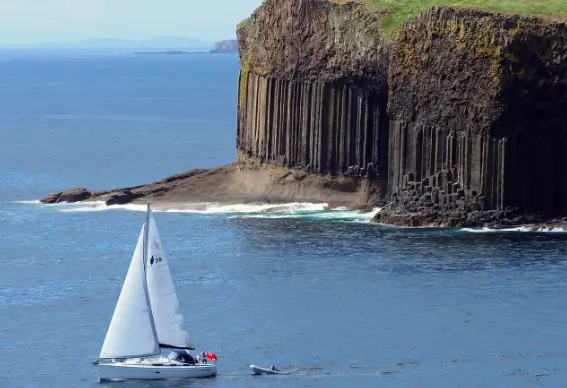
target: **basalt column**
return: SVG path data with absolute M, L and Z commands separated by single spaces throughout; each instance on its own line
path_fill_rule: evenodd
M 288 80 L 248 73 L 240 77 L 239 115 L 238 120 L 237 143 L 239 151 L 248 158 L 254 158 L 262 162 L 277 164 L 292 168 L 299 168 L 312 173 L 331 174 L 347 174 L 377 179 L 380 175 L 385 176 L 387 163 L 387 142 L 388 128 L 386 124 L 384 96 L 379 91 L 363 86 L 359 86 L 338 82 Z M 383 167 L 381 171 L 374 166 Z
M 238 30 L 241 70 L 239 81 L 237 141 L 240 161 L 244 165 L 251 163 L 273 164 L 316 174 L 362 178 L 386 185 L 388 157 L 387 77 L 388 54 L 381 38 L 377 16 L 355 2 L 341 5 L 321 0 L 267 0 L 251 17 L 240 25 Z
M 407 225 L 481 225 L 486 223 L 523 222 L 540 217 L 567 216 L 567 163 L 567 28 L 565 24 L 534 18 L 485 13 L 480 11 L 444 7 L 432 9 L 407 22 L 393 45 L 389 81 L 389 110 L 390 120 L 388 190 L 391 203 L 378 218 L 384 222 Z

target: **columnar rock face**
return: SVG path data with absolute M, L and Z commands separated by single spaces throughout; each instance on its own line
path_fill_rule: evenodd
M 237 133 L 239 150 L 247 157 L 292 168 L 299 168 L 308 172 L 339 175 L 343 174 L 368 177 L 374 179 L 379 179 L 380 165 L 385 178 L 388 134 L 387 118 L 379 103 L 385 98 L 372 88 L 354 87 L 343 82 L 295 81 L 261 76 L 251 73 L 242 82 L 243 97 L 239 129 Z
M 422 225 L 426 224 L 475 225 L 515 217 L 514 222 L 521 222 L 526 214 L 545 216 L 564 215 L 567 209 L 567 27 L 565 23 L 452 8 L 435 8 L 407 22 L 393 44 L 389 76 L 389 111 L 390 121 L 388 191 L 391 203 L 379 217 L 381 221 L 396 224 Z
M 237 144 L 241 163 L 256 161 L 300 169 L 313 173 L 362 177 L 385 186 L 388 158 L 387 79 L 388 54 L 380 34 L 377 17 L 358 4 L 352 3 L 340 5 L 323 0 L 267 0 L 250 18 L 239 26 L 238 35 L 242 68 L 239 83 Z
M 567 217 L 567 26 L 566 22 L 492 13 L 457 7 L 437 7 L 407 21 L 393 40 L 384 38 L 379 23 L 380 13 L 354 1 L 342 0 L 266 0 L 237 30 L 241 68 L 238 91 L 237 126 L 238 162 L 223 168 L 190 172 L 150 185 L 96 193 L 83 190 L 58 193 L 45 199 L 46 203 L 87 199 L 119 203 L 154 197 L 193 200 L 325 201 L 361 207 L 386 204 L 375 220 L 396 225 L 468 226 L 513 224 Z

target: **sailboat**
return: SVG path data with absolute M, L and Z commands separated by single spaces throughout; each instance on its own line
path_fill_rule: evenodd
M 150 205 L 148 203 L 146 216 L 119 298 L 98 359 L 94 363 L 97 367 L 100 380 L 160 379 L 173 379 L 207 377 L 216 375 L 217 371 L 215 364 L 216 354 L 203 352 L 204 357 L 194 358 L 188 352 L 196 349 L 189 342 L 183 316 L 180 312 L 177 296 L 166 257 Z

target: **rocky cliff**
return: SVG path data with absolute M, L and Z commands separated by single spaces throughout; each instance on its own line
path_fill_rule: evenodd
M 388 159 L 387 75 L 388 51 L 380 33 L 378 16 L 359 4 L 353 3 L 341 5 L 323 1 L 288 0 L 266 0 L 252 16 L 240 25 L 237 31 L 241 63 L 241 70 L 239 82 L 237 143 L 240 164 L 267 163 L 316 174 L 351 177 L 353 181 L 373 186 L 378 193 L 385 193 Z
M 488 223 L 521 223 L 536 219 L 567 215 L 567 27 L 565 23 L 535 18 L 489 13 L 476 10 L 443 7 L 433 9 L 405 23 L 391 47 L 392 53 L 389 74 L 389 102 L 390 132 L 388 190 L 390 203 L 378 218 L 385 223 L 408 225 L 476 225 Z
M 304 201 L 325 201 L 357 207 L 385 204 L 376 221 L 399 225 L 475 226 L 543 221 L 567 216 L 567 28 L 566 21 L 504 14 L 457 7 L 436 7 L 406 21 L 394 34 L 383 29 L 382 19 L 390 17 L 390 11 L 369 6 L 374 1 L 322 0 L 265 0 L 252 16 L 239 25 L 237 31 L 241 69 L 239 77 L 237 116 L 238 162 L 223 168 L 184 173 L 153 184 L 119 191 L 88 194 L 88 198 L 115 201 L 138 201 L 150 198 L 183 201 L 210 199 L 221 200 Z M 51 197 L 50 201 L 87 196 L 83 190 Z
M 175 203 L 197 201 L 326 202 L 331 206 L 346 206 L 354 208 L 374 207 L 386 194 L 388 155 L 387 79 L 388 51 L 380 33 L 378 16 L 357 3 L 337 4 L 323 0 L 267 0 L 237 29 L 241 67 L 238 92 L 237 163 L 216 169 L 188 171 L 148 185 L 97 192 L 80 189 L 57 193 L 44 199 L 46 203 L 81 200 L 105 201 L 109 204 L 146 201 Z

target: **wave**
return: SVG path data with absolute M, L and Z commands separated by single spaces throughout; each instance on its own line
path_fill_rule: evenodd
M 301 219 L 309 221 L 345 222 L 354 223 L 370 223 L 376 214 L 381 211 L 381 208 L 375 208 L 369 212 L 351 210 L 345 207 L 329 208 L 328 203 L 311 203 L 299 202 L 276 204 L 257 203 L 253 204 L 226 204 L 214 202 L 194 202 L 192 203 L 174 203 L 153 205 L 154 212 L 175 213 L 191 213 L 207 215 L 228 215 L 228 219 L 289 219 Z M 521 233 L 534 233 L 567 234 L 567 227 L 558 226 L 554 227 L 538 226 L 496 227 L 462 228 L 416 227 L 408 227 L 377 224 L 376 226 L 386 232 L 431 233 L 469 233 L 484 234 Z M 120 210 L 145 212 L 146 208 L 145 204 L 107 205 L 103 202 L 89 202 L 63 203 L 44 205 L 38 200 L 9 202 L 16 204 L 49 206 L 66 213 L 107 211 Z
M 488 227 L 478 228 L 464 228 L 460 229 L 461 232 L 474 233 L 567 233 L 567 228 L 563 227 L 540 227 L 520 226 L 518 227 L 504 228 L 500 227 L 496 227 L 492 228 Z
M 312 212 L 326 210 L 328 206 L 326 203 L 317 204 L 309 203 L 266 204 L 225 204 L 209 202 L 194 202 L 196 203 L 173 204 L 161 204 L 153 205 L 153 212 L 180 213 L 219 214 L 232 213 L 263 213 L 261 214 L 274 213 Z M 95 211 L 118 210 L 145 211 L 147 205 L 139 204 L 113 205 L 109 206 L 102 202 L 80 202 L 72 204 L 67 204 L 67 207 L 60 210 L 64 212 L 90 212 Z
M 349 210 L 339 210 L 334 209 L 330 210 L 310 211 L 298 211 L 286 213 L 256 213 L 240 215 L 235 215 L 228 218 L 234 219 L 300 219 L 318 221 L 351 222 L 360 223 L 369 223 L 379 209 L 375 209 L 371 212 L 365 212 Z
M 192 210 L 193 212 L 212 213 L 261 213 L 265 214 L 270 213 L 283 213 L 306 212 L 314 212 L 327 210 L 329 204 L 323 203 L 316 204 L 312 203 L 298 203 L 270 204 L 220 204 L 216 203 L 212 204 L 209 203 L 205 204 L 206 209 L 202 210 Z
M 196 202 L 192 203 L 182 203 L 160 204 L 153 205 L 153 212 L 174 213 L 190 213 L 206 215 L 228 215 L 228 219 L 301 219 L 323 221 L 368 223 L 380 209 L 377 208 L 370 212 L 366 212 L 351 210 L 345 207 L 330 208 L 327 203 L 312 203 L 298 202 L 278 204 L 257 203 L 245 204 L 227 204 L 212 202 Z M 53 205 L 44 205 L 37 201 L 20 201 L 21 204 L 38 204 L 44 206 L 56 206 L 58 211 L 68 213 L 96 212 L 101 211 L 146 211 L 145 204 L 106 205 L 103 201 L 93 202 L 61 203 Z
M 113 205 L 109 206 L 103 201 L 95 201 L 91 202 L 86 202 L 66 203 L 60 204 L 64 207 L 58 211 L 71 213 L 78 212 L 93 212 L 98 211 L 119 210 L 142 211 L 142 212 L 146 210 L 146 206 L 144 205 L 131 204 L 123 205 Z
M 206 215 L 228 215 L 228 219 L 259 219 L 286 220 L 301 219 L 309 221 L 316 221 L 362 223 L 370 223 L 376 214 L 381 211 L 381 208 L 375 208 L 369 212 L 353 210 L 343 207 L 329 208 L 328 203 L 312 203 L 298 202 L 278 204 L 255 203 L 247 204 L 226 204 L 214 202 L 194 202 L 192 203 L 181 203 L 159 204 L 153 205 L 153 212 L 176 213 L 190 213 Z M 567 233 L 567 227 L 524 226 L 512 227 L 446 228 L 430 227 L 406 227 L 378 224 L 376 225 L 386 231 L 398 232 L 447 233 L 469 233 L 484 234 L 521 233 L 544 233 L 563 234 Z M 16 201 L 11 203 L 50 206 L 56 206 L 58 211 L 69 213 L 91 212 L 120 210 L 145 212 L 146 208 L 145 204 L 107 205 L 103 202 L 90 202 L 62 203 L 51 205 L 44 205 L 38 200 L 30 201 Z

